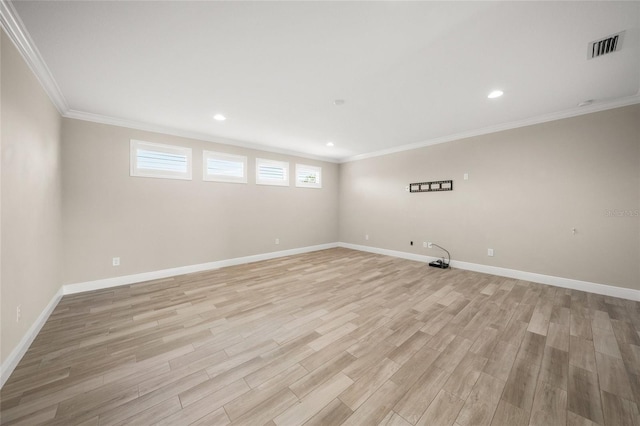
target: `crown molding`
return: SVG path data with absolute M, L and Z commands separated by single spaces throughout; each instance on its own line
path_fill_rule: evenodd
M 61 91 L 23 24 L 11 2 L 7 0 L 0 0 L 0 24 L 23 57 L 28 65 L 42 85 L 50 99 L 62 116 L 68 109 L 68 105 Z
M 12 4 L 11 0 L 0 0 L 0 24 L 17 48 L 45 90 L 54 105 L 63 117 L 147 131 L 235 146 L 261 151 L 304 158 L 333 163 L 345 163 L 397 153 L 467 138 L 583 115 L 596 112 L 640 103 L 640 90 L 634 95 L 628 97 L 596 103 L 585 107 L 575 108 L 543 115 L 445 136 L 424 141 L 338 159 L 314 155 L 260 144 L 228 139 L 200 133 L 136 121 L 69 109 L 65 98 Z
M 68 110 L 62 117 L 73 119 L 139 130 L 152 132 L 210 142 L 226 145 L 236 146 L 257 151 L 267 152 L 316 160 L 325 162 L 338 163 L 335 158 L 322 157 L 291 150 L 281 149 L 264 145 L 224 138 L 197 132 L 190 131 L 132 120 L 73 110 Z
M 85 112 L 70 109 L 65 98 L 16 11 L 11 2 L 7 0 L 0 0 L 0 24 L 21 54 L 27 64 L 41 84 L 54 105 L 63 117 L 135 129 L 154 132 L 246 148 L 265 152 L 269 152 L 333 163 L 337 163 L 338 159 L 312 155 L 292 150 L 280 149 L 258 144 L 216 137 L 210 135 L 130 120 Z
M 591 105 L 583 107 L 579 107 L 516 121 L 491 126 L 432 139 L 420 142 L 357 155 L 340 159 L 338 163 L 345 163 L 397 153 L 472 137 L 523 127 L 574 117 L 597 112 L 636 104 L 640 103 L 640 90 L 637 94 L 630 96 L 613 100 L 595 103 Z

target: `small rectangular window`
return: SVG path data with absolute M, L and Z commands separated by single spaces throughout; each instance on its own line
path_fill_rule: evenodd
M 191 148 L 173 146 L 135 140 L 130 140 L 130 176 L 192 180 L 192 152 Z
M 256 183 L 264 185 L 289 186 L 289 163 L 280 161 L 269 160 L 257 158 L 256 161 Z
M 322 188 L 321 167 L 312 166 L 300 164 L 296 164 L 296 187 L 318 188 Z
M 209 151 L 203 151 L 203 180 L 208 181 L 239 183 L 247 183 L 247 157 L 242 156 Z

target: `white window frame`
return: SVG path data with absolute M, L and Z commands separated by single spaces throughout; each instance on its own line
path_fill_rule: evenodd
M 208 181 L 234 183 L 247 183 L 247 157 L 245 156 L 209 151 L 203 150 L 203 180 Z M 208 159 L 214 159 L 228 161 L 241 162 L 243 165 L 243 176 L 230 176 L 208 173 Z
M 296 187 L 310 188 L 314 188 L 318 189 L 322 188 L 322 169 L 321 167 L 302 164 L 296 164 L 296 170 L 295 177 Z M 303 182 L 299 180 L 299 173 L 303 170 L 313 171 L 317 176 L 317 182 L 313 183 Z
M 146 177 L 170 179 L 188 180 L 192 180 L 192 149 L 190 148 L 172 145 L 168 145 L 130 139 L 130 176 L 139 177 Z M 142 149 L 171 154 L 182 155 L 186 157 L 187 163 L 185 172 L 172 171 L 168 170 L 158 170 L 139 168 L 137 166 L 137 157 L 138 149 Z
M 289 162 L 272 160 L 264 159 L 260 158 L 256 158 L 256 184 L 263 185 L 286 186 L 290 186 L 289 166 Z M 285 178 L 282 180 L 263 178 L 260 177 L 260 168 L 262 165 L 282 168 L 284 171 Z

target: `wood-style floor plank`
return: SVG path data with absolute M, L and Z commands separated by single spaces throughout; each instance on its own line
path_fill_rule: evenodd
M 0 424 L 5 425 L 271 425 L 435 425 L 439 426 L 624 425 L 640 426 L 640 303 L 468 271 L 433 269 L 422 263 L 338 248 L 63 297 L 0 393 Z

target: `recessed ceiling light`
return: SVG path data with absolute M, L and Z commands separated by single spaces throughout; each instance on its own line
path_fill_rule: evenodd
M 495 90 L 490 93 L 489 92 L 488 98 L 491 99 L 497 98 L 503 95 L 503 91 L 499 90 Z
M 332 142 L 328 142 L 327 141 L 326 146 L 331 147 L 335 146 L 334 145 L 334 143 Z
M 214 119 L 218 121 L 225 121 L 226 119 L 227 118 L 223 115 L 221 114 L 217 114 L 213 116 Z
M 343 99 L 337 99 L 333 101 L 334 105 L 339 106 L 343 105 L 345 104 L 345 100 Z

